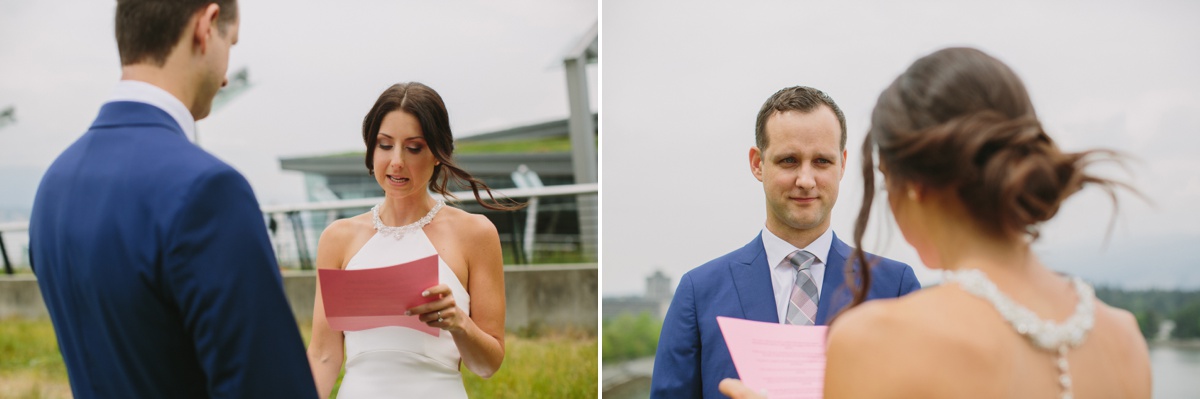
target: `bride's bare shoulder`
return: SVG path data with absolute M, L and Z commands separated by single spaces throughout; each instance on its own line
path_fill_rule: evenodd
M 498 234 L 494 224 L 484 215 L 471 213 L 456 207 L 446 206 L 439 213 L 432 224 L 441 227 L 452 228 L 456 235 L 469 240 L 484 239 Z
M 1112 363 L 1127 366 L 1131 373 L 1140 370 L 1149 371 L 1149 359 L 1147 343 L 1133 314 L 1126 310 L 1109 306 L 1098 299 L 1095 314 L 1094 337 L 1105 347 L 1107 352 L 1117 357 Z
M 942 285 L 919 290 L 899 298 L 869 301 L 839 316 L 832 326 L 829 341 L 830 350 L 842 345 L 848 350 L 882 353 L 897 359 L 940 358 L 992 356 L 999 350 L 993 335 L 1006 326 L 986 317 L 990 308 L 982 301 L 956 287 Z
M 827 343 L 827 397 L 938 397 L 929 387 L 938 387 L 940 393 L 954 392 L 958 384 L 952 380 L 975 374 L 988 374 L 988 370 L 977 370 L 985 363 L 977 360 L 994 358 L 999 350 L 988 328 L 1004 327 L 972 319 L 971 313 L 981 313 L 980 308 L 972 309 L 963 305 L 979 304 L 969 300 L 969 295 L 954 287 L 939 286 L 919 290 L 899 298 L 869 301 L 842 314 L 832 324 Z M 853 379 L 854 375 L 872 375 L 880 387 L 877 392 Z M 944 373 L 929 373 L 938 369 L 955 371 Z M 965 326 L 987 326 L 981 328 Z
M 1114 334 L 1118 334 L 1120 338 L 1144 343 L 1145 339 L 1142 335 L 1135 316 L 1130 312 L 1124 309 L 1112 307 L 1097 299 L 1096 314 L 1096 325 L 1111 329 Z
M 917 328 L 921 329 L 934 321 L 943 322 L 947 311 L 960 301 L 964 296 L 963 291 L 943 286 L 936 286 L 915 291 L 899 298 L 883 299 L 868 301 L 838 316 L 835 323 L 836 328 L 830 332 L 845 330 L 847 334 L 861 330 L 872 331 L 883 325 L 897 329 Z
M 337 219 L 329 224 L 322 233 L 321 240 L 342 241 L 351 241 L 355 236 L 365 234 L 373 234 L 374 228 L 370 212 L 342 219 Z

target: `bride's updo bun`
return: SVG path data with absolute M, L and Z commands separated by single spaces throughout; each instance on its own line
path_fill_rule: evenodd
M 864 200 L 855 226 L 856 258 L 863 265 L 867 261 L 861 247 L 875 191 L 874 157 L 877 150 L 881 167 L 887 171 L 889 184 L 896 190 L 910 183 L 936 190 L 953 190 L 973 220 L 982 230 L 998 237 L 1021 235 L 1036 239 L 1039 224 L 1053 217 L 1064 200 L 1087 184 L 1100 185 L 1115 199 L 1114 188 L 1121 184 L 1086 173 L 1086 165 L 1099 160 L 1120 160 L 1114 152 L 1104 150 L 1064 153 L 1043 129 L 1024 85 L 1014 72 L 997 59 L 973 48 L 947 48 L 918 59 L 880 95 L 871 118 L 871 126 L 863 145 Z M 855 294 L 855 303 L 860 303 L 866 293 L 865 289 Z M 868 272 L 864 277 L 864 287 L 870 283 Z
M 1085 166 L 1093 161 L 1114 156 L 1108 151 L 1063 152 L 1042 128 L 1023 83 L 1006 65 L 979 50 L 968 48 L 950 48 L 933 53 L 917 61 L 882 93 L 873 112 L 867 139 L 864 143 L 864 168 L 873 177 L 872 152 L 877 149 L 881 165 L 889 171 L 890 185 L 912 183 L 935 189 L 951 188 L 957 192 L 963 204 L 981 228 L 999 236 L 1028 232 L 1036 237 L 1036 225 L 1054 216 L 1063 201 L 1088 183 L 1096 183 L 1111 188 L 1112 183 L 1085 173 Z

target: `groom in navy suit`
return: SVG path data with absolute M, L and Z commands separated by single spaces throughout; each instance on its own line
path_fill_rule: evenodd
M 238 40 L 237 0 L 118 0 L 116 14 L 116 37 L 122 65 L 122 79 L 88 131 L 54 160 L 38 187 L 29 233 L 32 264 L 53 323 L 75 398 L 317 398 L 299 331 L 284 294 L 280 276 L 257 201 L 246 180 L 236 170 L 194 145 L 195 121 L 208 115 L 214 95 L 224 85 L 230 47 Z
M 747 245 L 687 272 L 681 279 L 663 323 L 651 383 L 651 398 L 725 398 L 717 389 L 721 379 L 738 377 L 715 317 L 722 316 L 783 324 L 824 325 L 851 301 L 851 293 L 845 283 L 847 259 L 851 257 L 851 249 L 830 230 L 830 212 L 836 200 L 847 157 L 845 117 L 834 101 L 822 91 L 806 87 L 791 87 L 776 92 L 762 107 L 756 120 L 756 145 L 749 150 L 751 173 L 763 184 L 767 208 L 765 228 Z M 870 272 L 873 280 L 868 299 L 897 297 L 920 288 L 911 267 L 879 256 Z M 863 273 L 860 265 L 854 265 L 851 276 Z

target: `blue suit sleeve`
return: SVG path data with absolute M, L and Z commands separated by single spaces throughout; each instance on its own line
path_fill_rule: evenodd
M 900 290 L 897 296 L 902 296 L 921 288 L 919 280 L 917 279 L 913 270 L 908 264 L 902 264 L 903 268 L 900 281 Z
M 701 344 L 698 326 L 693 286 L 689 275 L 685 274 L 681 279 L 663 323 L 654 363 L 651 385 L 651 398 L 701 398 L 702 386 L 700 363 L 701 357 Z
M 210 170 L 196 181 L 175 218 L 168 236 L 168 253 L 163 262 L 163 272 L 187 330 L 191 333 L 196 356 L 208 380 L 209 396 L 215 398 L 277 397 L 300 398 L 316 398 L 316 392 L 298 328 L 283 291 L 282 281 L 257 202 L 247 181 L 235 171 L 225 166 Z

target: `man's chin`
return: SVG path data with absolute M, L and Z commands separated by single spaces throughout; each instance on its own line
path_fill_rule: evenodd
M 211 111 L 211 105 L 203 108 L 196 109 L 192 113 L 192 117 L 193 115 L 194 120 L 199 121 L 205 118 L 210 115 Z
M 806 215 L 802 217 L 791 217 L 786 220 L 787 227 L 800 231 L 806 231 L 820 228 L 824 219 L 815 217 L 811 215 Z

